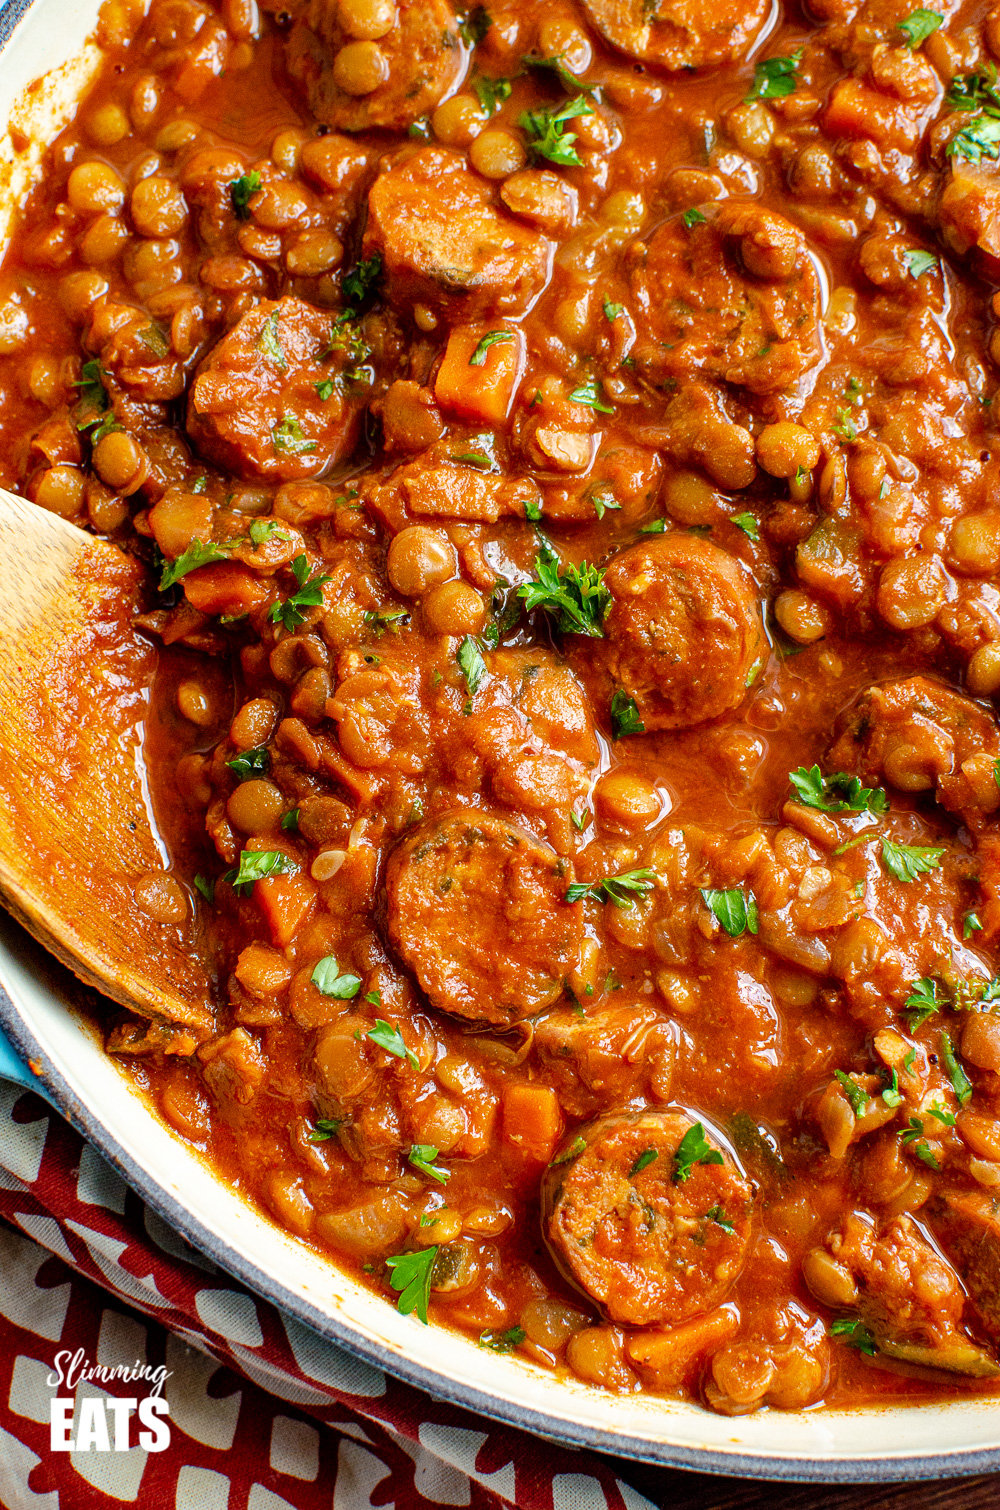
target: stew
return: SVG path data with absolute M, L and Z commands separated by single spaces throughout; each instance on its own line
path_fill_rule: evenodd
M 457 14 L 445 0 L 154 0 L 148 16 L 112 0 L 102 15 L 103 72 L 52 149 L 0 273 L 0 462 L 5 483 L 143 557 L 158 595 L 142 626 L 162 646 L 147 758 L 174 866 L 136 898 L 213 964 L 217 1029 L 131 1018 L 112 1025 L 107 1044 L 171 1126 L 279 1223 L 408 1312 L 609 1389 L 686 1395 L 724 1414 L 995 1391 L 1000 1369 L 1000 691 L 1000 293 L 1000 10 L 949 0 L 814 0 L 776 15 L 766 0 L 513 0 Z

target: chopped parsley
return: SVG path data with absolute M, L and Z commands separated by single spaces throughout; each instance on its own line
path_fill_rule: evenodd
M 884 837 L 881 841 L 881 855 L 884 866 L 897 880 L 907 883 L 912 882 L 918 875 L 927 873 L 939 867 L 944 848 L 898 844 Z
M 635 1160 L 627 1176 L 631 1179 L 648 1167 L 659 1158 L 659 1153 L 657 1149 L 651 1147 L 645 1149 Z
M 497 1353 L 508 1353 L 525 1341 L 527 1334 L 521 1326 L 515 1325 L 502 1332 L 491 1330 L 484 1331 L 480 1334 L 479 1345 Z
M 153 323 L 138 332 L 138 339 L 155 355 L 162 358 L 166 356 L 169 350 L 169 341 L 165 332 L 159 325 Z
M 925 1130 L 922 1120 L 916 1116 L 911 1116 L 906 1127 L 899 1134 L 902 1144 L 911 1151 L 930 1168 L 936 1171 L 940 1169 L 940 1165 L 924 1136 Z
M 982 931 L 983 925 L 977 914 L 973 911 L 969 911 L 964 915 L 963 922 L 963 939 L 967 941 L 974 931 Z
M 938 258 L 935 254 L 923 249 L 912 248 L 904 252 L 903 259 L 909 275 L 918 280 L 921 276 L 939 265 Z
M 426 1325 L 428 1321 L 428 1307 L 434 1268 L 439 1249 L 436 1244 L 414 1252 L 395 1255 L 386 1258 L 386 1265 L 390 1272 L 389 1282 L 393 1290 L 400 1294 L 396 1309 L 403 1315 L 409 1315 L 415 1311 L 419 1320 Z
M 592 502 L 597 516 L 599 520 L 604 518 L 606 512 L 613 511 L 620 511 L 622 505 L 609 493 L 599 493 L 592 496 Z
M 254 883 L 275 875 L 293 873 L 298 870 L 298 866 L 288 855 L 281 851 L 255 851 L 245 850 L 241 853 L 238 867 L 228 870 L 221 879 L 229 882 L 237 895 L 246 895 L 250 890 Z
M 470 465 L 485 470 L 492 470 L 494 466 L 494 459 L 486 453 L 473 451 L 453 455 L 450 459 L 463 464 Z
M 918 8 L 913 11 L 902 21 L 898 24 L 898 28 L 904 35 L 907 47 L 912 51 L 917 48 L 943 24 L 943 16 L 927 8 Z
M 297 832 L 299 827 L 300 808 L 297 806 L 284 813 L 281 820 L 281 827 L 283 831 L 290 832 Z
M 311 975 L 311 983 L 325 996 L 341 1000 L 349 1000 L 356 996 L 361 986 L 361 980 L 355 974 L 341 973 L 336 958 L 331 954 L 318 961 Z
M 647 867 L 600 879 L 592 883 L 575 883 L 568 887 L 564 897 L 565 902 L 572 905 L 585 898 L 590 898 L 604 904 L 611 903 L 620 909 L 626 909 L 633 905 L 637 896 L 643 896 L 652 889 L 657 873 Z
M 724 1209 L 720 1205 L 716 1204 L 709 1209 L 705 1214 L 705 1220 L 712 1222 L 728 1234 L 733 1234 L 735 1230 L 734 1224 L 727 1219 Z
M 990 116 L 1000 117 L 1000 90 L 997 86 L 997 71 L 994 64 L 988 63 L 981 72 L 953 76 L 945 97 L 945 103 L 954 111 L 971 113 L 981 111 Z
M 731 522 L 742 531 L 753 543 L 758 543 L 760 539 L 759 523 L 755 515 L 749 512 L 744 512 L 733 517 Z
M 838 812 L 842 811 L 884 813 L 888 811 L 889 805 L 885 791 L 881 787 L 864 788 L 857 776 L 844 772 L 838 772 L 823 776 L 818 765 L 808 768 L 800 767 L 789 774 L 789 781 L 802 805 L 826 812 Z
M 377 639 L 388 631 L 395 633 L 409 621 L 411 616 L 409 610 L 402 608 L 398 609 L 387 609 L 367 610 L 364 615 L 364 622 L 373 631 Z
M 564 128 L 573 119 L 595 113 L 582 93 L 558 108 L 552 107 L 524 111 L 519 118 L 519 125 L 527 133 L 531 150 L 534 156 L 561 166 L 583 166 L 575 147 L 577 134 Z
M 345 1119 L 335 1118 L 333 1119 L 317 1119 L 313 1124 L 307 1135 L 309 1143 L 317 1143 L 326 1141 L 337 1135 Z
M 712 1165 L 723 1165 L 722 1152 L 712 1148 L 706 1137 L 702 1122 L 696 1122 L 686 1132 L 673 1156 L 673 1182 L 679 1184 L 684 1183 L 689 1179 L 694 1168 L 697 1164 Z
M 376 1018 L 374 1025 L 367 1030 L 367 1037 L 380 1048 L 397 1058 L 406 1059 L 414 1069 L 419 1069 L 419 1061 L 415 1053 L 407 1047 L 402 1037 L 400 1030 L 382 1019 Z
M 950 1034 L 943 1030 L 940 1035 L 941 1059 L 959 1104 L 964 1107 L 973 1095 L 973 1086 L 956 1053 Z
M 758 932 L 759 926 L 758 904 L 752 892 L 745 892 L 738 887 L 727 889 L 700 889 L 700 895 L 723 929 L 730 937 L 735 938 L 748 931 L 755 936 Z
M 280 339 L 278 310 L 274 310 L 266 319 L 261 329 L 257 343 L 258 349 L 268 357 L 281 371 L 286 371 L 288 366 L 287 359 Z
M 304 622 L 307 608 L 321 605 L 323 601 L 322 586 L 331 579 L 328 574 L 318 573 L 308 578 L 308 560 L 305 553 L 300 553 L 291 561 L 291 569 L 298 584 L 297 591 L 284 600 L 277 601 L 269 610 L 268 618 L 271 623 L 281 622 L 286 630 L 291 633 Z
M 483 6 L 477 6 L 465 14 L 459 22 L 458 28 L 460 37 L 469 47 L 476 47 L 485 37 L 492 24 L 491 16 Z
M 882 1101 L 891 1108 L 897 1108 L 902 1102 L 902 1096 L 898 1087 L 898 1072 L 893 1068 L 890 1083 L 880 1093 Z
M 489 332 L 481 338 L 469 359 L 468 365 L 475 367 L 485 366 L 487 352 L 496 343 L 511 343 L 515 338 L 512 332 L 498 329 Z
M 645 726 L 640 717 L 636 700 L 620 689 L 616 689 L 612 696 L 610 709 L 613 737 L 617 739 L 646 732 Z
M 471 86 L 477 97 L 481 107 L 488 117 L 491 117 L 510 96 L 512 89 L 511 83 L 508 79 L 477 76 L 471 80 Z
M 747 101 L 787 97 L 795 91 L 797 83 L 796 71 L 805 49 L 799 48 L 790 55 L 770 58 L 757 63 L 751 88 L 746 98 Z
M 305 454 L 317 451 L 316 443 L 308 440 L 296 415 L 286 412 L 280 421 L 271 428 L 273 448 L 281 454 Z
M 205 901 L 211 905 L 214 904 L 215 896 L 215 882 L 207 878 L 198 872 L 193 879 L 193 884 L 195 888 Z
M 451 1172 L 439 1166 L 435 1162 L 439 1155 L 439 1150 L 435 1145 L 427 1144 L 413 1144 L 409 1150 L 408 1161 L 419 1172 L 441 1184 L 446 1184 L 451 1177 Z
M 606 318 L 612 322 L 618 318 L 623 312 L 624 306 L 619 303 L 614 303 L 605 298 L 603 302 L 603 311 Z
M 523 55 L 522 62 L 525 67 L 550 71 L 554 74 L 567 95 L 574 96 L 581 91 L 588 95 L 593 93 L 592 89 L 581 81 L 566 65 L 562 53 L 545 57 L 533 55 Z
M 291 538 L 278 522 L 272 519 L 256 519 L 250 522 L 248 534 L 252 545 L 257 548 L 271 539 L 286 542 Z
M 158 586 L 161 592 L 166 591 L 187 574 L 203 566 L 228 559 L 228 552 L 212 542 L 205 543 L 196 537 L 187 549 L 173 562 L 165 563 Z
M 375 252 L 372 256 L 358 263 L 341 278 L 341 291 L 350 312 L 354 313 L 374 292 L 382 273 L 382 257 Z
M 596 379 L 590 378 L 586 383 L 575 389 L 569 394 L 569 401 L 573 403 L 588 407 L 597 412 L 605 414 L 610 414 L 614 412 L 613 407 L 605 403 L 602 388 Z
M 706 217 L 700 210 L 695 207 L 691 207 L 682 214 L 682 219 L 683 223 L 687 229 L 693 229 L 697 224 L 706 224 Z
M 912 1029 L 918 1028 L 932 1015 L 940 1011 L 943 1006 L 948 1004 L 947 1000 L 939 996 L 939 982 L 930 977 L 924 977 L 914 982 L 909 995 L 904 1003 L 904 1008 L 909 1014 L 910 1025 Z
M 335 384 L 333 380 L 329 379 L 324 379 L 315 383 L 314 386 L 316 392 L 321 401 L 326 402 L 331 399 L 335 391 Z
M 575 1160 L 584 1152 L 587 1146 L 585 1138 L 581 1136 L 577 1136 L 568 1147 L 554 1157 L 550 1162 L 550 1167 L 557 1167 Z
M 486 666 L 479 644 L 474 636 L 467 635 L 461 642 L 456 653 L 456 660 L 465 680 L 470 702 L 487 674 Z
M 604 585 L 604 571 L 586 562 L 576 565 L 562 566 L 558 556 L 548 542 L 544 542 L 535 561 L 535 579 L 518 588 L 518 596 L 524 601 L 528 612 L 541 608 L 554 618 L 556 628 L 562 633 L 575 633 L 597 638 L 603 637 L 603 623 L 609 609 L 611 600 L 609 589 Z
M 976 117 L 953 136 L 946 148 L 946 155 L 957 160 L 978 163 L 985 159 L 996 160 L 1000 155 L 1000 119 L 984 113 Z
M 269 768 L 270 756 L 267 746 L 260 746 L 242 751 L 232 759 L 225 763 L 240 782 L 265 774 Z
M 869 1099 L 867 1094 L 851 1076 L 837 1069 L 834 1073 L 836 1079 L 847 1098 L 855 1115 L 861 1114 L 867 1106 Z
M 231 205 L 236 218 L 243 221 L 249 220 L 250 216 L 249 200 L 261 189 L 262 182 L 260 173 L 255 169 L 230 182 L 228 186 Z
M 857 1319 L 842 1318 L 834 1321 L 829 1328 L 830 1335 L 841 1337 L 846 1344 L 869 1356 L 874 1356 L 878 1350 L 874 1337 L 870 1330 L 864 1323 Z

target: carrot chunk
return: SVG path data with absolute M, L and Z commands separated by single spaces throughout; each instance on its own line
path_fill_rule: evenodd
M 499 321 L 492 325 L 480 323 L 455 327 L 452 331 L 434 383 L 435 398 L 442 407 L 473 423 L 501 424 L 508 415 L 524 368 L 525 344 L 523 333 L 515 326 Z
M 239 616 L 248 612 L 267 598 L 268 590 L 254 574 L 236 563 L 222 562 L 198 568 L 183 578 L 183 587 L 189 603 L 202 614 Z
M 513 1084 L 505 1091 L 503 1101 L 503 1122 L 505 1139 L 527 1157 L 547 1165 L 550 1161 L 562 1134 L 563 1121 L 557 1095 L 552 1087 L 539 1084 Z

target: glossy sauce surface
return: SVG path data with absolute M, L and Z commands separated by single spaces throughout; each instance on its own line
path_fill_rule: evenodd
M 995 16 L 976 5 L 917 11 L 883 0 L 792 8 L 521 4 L 457 18 L 442 0 L 339 0 L 259 13 L 251 1 L 156 0 L 132 42 L 125 8 L 105 10 L 106 70 L 51 156 L 0 274 L 0 465 L 5 483 L 142 556 L 161 595 L 140 623 L 161 648 L 146 750 L 170 873 L 136 895 L 213 968 L 215 1032 L 189 1022 L 115 1023 L 108 1042 L 166 1119 L 275 1220 L 419 1315 L 607 1388 L 685 1394 L 724 1414 L 993 1390 L 1000 1328 L 1000 987 L 998 983 L 1000 751 L 1000 477 L 996 453 L 993 289 L 1000 269 Z

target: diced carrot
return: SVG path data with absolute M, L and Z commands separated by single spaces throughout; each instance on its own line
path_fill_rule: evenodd
M 735 1306 L 727 1305 L 678 1326 L 667 1329 L 651 1329 L 632 1335 L 627 1345 L 628 1358 L 652 1379 L 656 1388 L 671 1388 L 685 1382 L 699 1358 L 709 1351 L 717 1348 L 737 1331 L 741 1319 Z
M 563 1129 L 563 1121 L 557 1096 L 553 1088 L 545 1085 L 519 1083 L 508 1087 L 503 1096 L 503 1122 L 505 1139 L 527 1157 L 544 1164 L 549 1164 Z
M 240 616 L 267 599 L 269 589 L 251 572 L 236 563 L 222 562 L 198 568 L 183 578 L 182 583 L 188 601 L 200 612 L 206 615 Z
M 857 79 L 849 78 L 837 83 L 824 116 L 824 127 L 829 134 L 870 139 L 881 147 L 907 151 L 915 146 L 920 134 L 920 127 L 903 105 Z
M 311 880 L 301 874 L 282 875 L 278 874 L 255 882 L 254 894 L 269 928 L 272 941 L 277 947 L 285 947 L 312 912 L 316 899 L 316 889 Z
M 435 398 L 442 407 L 473 423 L 501 424 L 508 415 L 522 374 L 525 360 L 525 342 L 523 334 L 516 326 L 498 323 L 494 325 L 480 324 L 455 327 L 452 331 L 434 383 Z

